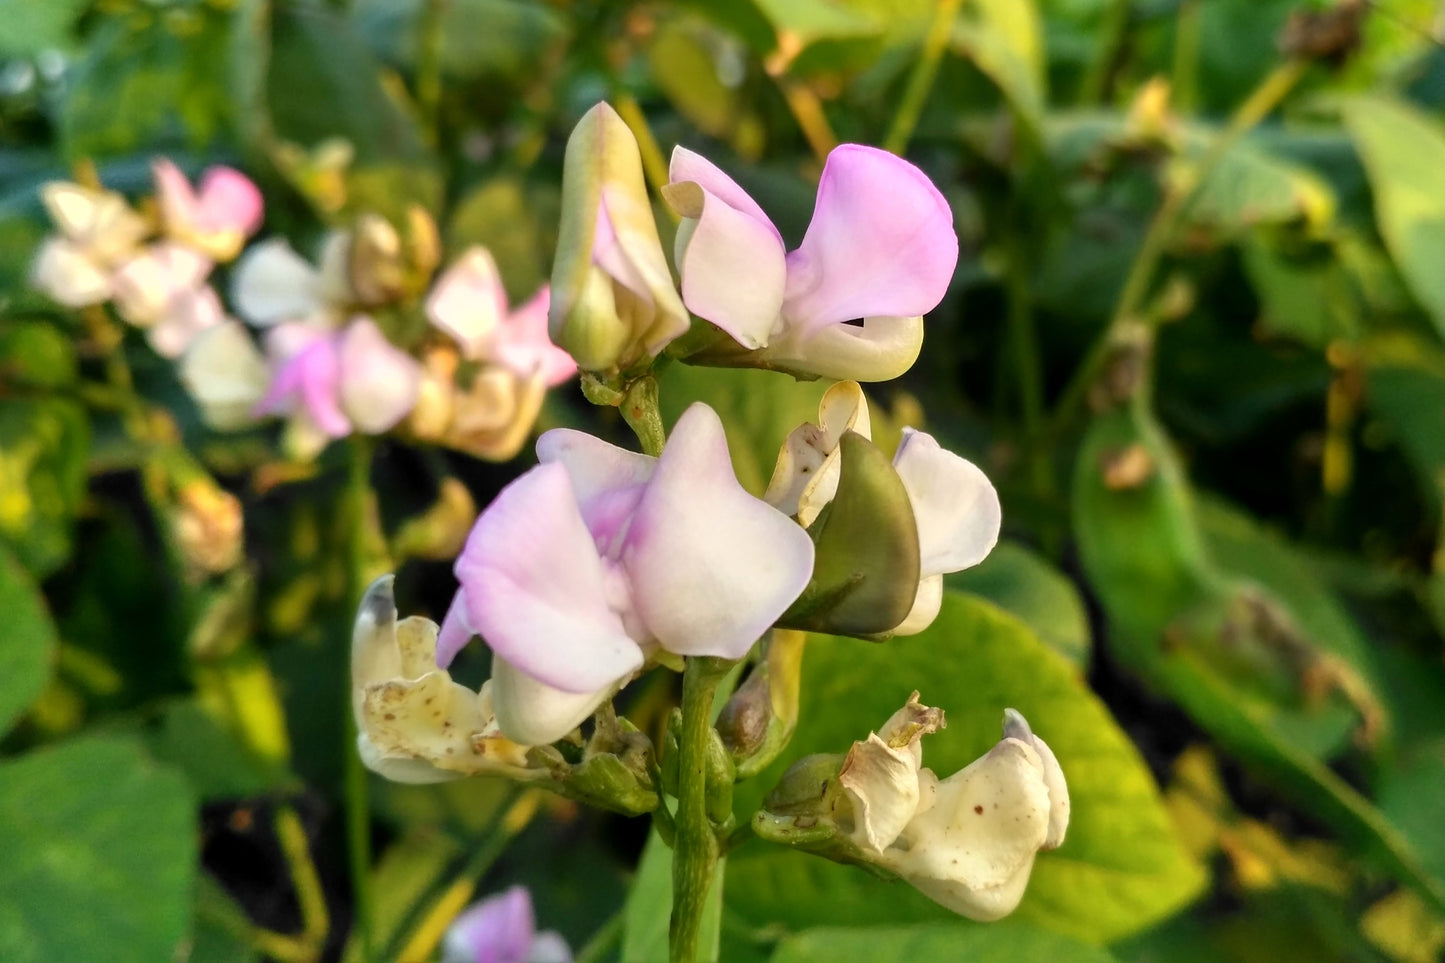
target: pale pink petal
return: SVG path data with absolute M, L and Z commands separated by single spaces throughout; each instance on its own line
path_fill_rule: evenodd
M 485 359 L 507 313 L 506 296 L 496 264 L 491 254 L 483 247 L 471 247 L 440 276 L 427 299 L 425 308 L 427 316 L 433 324 L 455 339 L 466 358 Z
M 744 491 L 734 475 L 721 422 L 709 407 L 694 403 L 678 421 L 639 504 L 621 556 L 632 582 L 635 607 L 644 624 L 665 650 L 679 654 L 740 658 L 801 592 L 812 576 L 813 544 L 805 532 L 782 513 Z
M 165 158 L 157 158 L 152 163 L 152 172 L 155 179 L 162 216 L 167 224 L 179 227 L 188 227 L 196 222 L 198 217 L 198 200 L 187 178 L 174 163 Z
M 821 178 L 814 214 L 800 247 L 788 255 L 787 289 L 783 312 L 789 324 L 810 333 L 836 323 L 872 316 L 918 317 L 933 309 L 944 296 L 957 263 L 958 245 L 948 204 L 929 178 L 913 165 L 885 151 L 859 145 L 841 145 L 829 155 Z
M 172 312 L 172 302 L 180 298 L 193 297 L 212 268 L 211 261 L 190 247 L 172 242 L 164 241 L 152 245 L 123 263 L 114 276 L 116 308 L 129 323 L 145 327 L 161 322 Z
M 710 161 L 694 152 L 680 146 L 674 148 L 669 167 L 669 183 L 695 182 L 705 191 L 740 213 L 766 226 L 780 246 L 784 245 L 782 236 L 762 209 L 736 182 Z
M 226 166 L 212 166 L 205 171 L 200 179 L 199 202 L 203 216 L 203 222 L 209 229 L 235 231 L 245 236 L 251 235 L 260 227 L 263 209 L 262 195 L 254 183 L 241 172 Z
M 518 885 L 475 904 L 458 915 L 446 932 L 442 946 L 443 963 L 524 963 L 533 939 L 535 924 L 531 899 L 525 887 Z
M 928 434 L 905 427 L 902 440 L 892 462 L 907 491 L 918 524 L 923 577 L 958 571 L 978 564 L 996 544 L 1001 526 L 1001 507 L 998 494 L 983 472 L 971 462 L 943 448 Z
M 182 355 L 197 336 L 207 329 L 220 325 L 225 317 L 224 310 L 214 289 L 206 287 L 177 292 L 171 299 L 164 316 L 146 332 L 150 344 L 157 353 L 166 358 L 176 358 Z
M 483 636 L 493 652 L 539 682 L 572 693 L 593 692 L 642 665 L 642 651 L 626 632 L 609 596 L 606 573 L 592 536 L 582 518 L 565 467 L 543 463 L 508 485 L 478 519 L 454 568 L 465 594 L 466 622 Z M 439 664 L 446 664 L 453 653 L 439 651 Z
M 537 457 L 541 463 L 559 463 L 566 469 L 578 505 L 585 509 L 593 500 L 604 493 L 632 487 L 645 482 L 652 476 L 657 464 L 656 458 L 618 447 L 586 433 L 572 429 L 552 429 L 541 435 L 536 444 Z
M 421 367 L 413 357 L 393 345 L 370 318 L 358 317 L 342 333 L 338 350 L 339 366 L 339 392 L 341 407 L 359 430 L 368 434 L 380 434 L 397 424 L 414 406 L 420 389 Z
M 565 737 L 591 716 L 602 702 L 614 695 L 631 673 L 627 673 L 596 690 L 580 693 L 570 692 L 546 685 L 494 654 L 490 687 L 496 726 L 506 739 L 524 746 L 548 745 Z
M 577 365 L 570 355 L 551 341 L 548 330 L 548 313 L 550 305 L 550 287 L 544 286 L 535 295 L 507 317 L 494 344 L 494 360 L 508 368 L 520 377 L 526 378 L 539 371 L 544 383 L 550 387 L 565 383 L 577 374 Z
M 351 432 L 351 424 L 338 405 L 339 375 L 338 339 L 334 336 L 320 335 L 312 338 L 309 344 L 292 354 L 276 370 L 270 387 L 255 409 L 255 414 L 288 414 L 303 411 L 321 432 L 331 438 L 342 438 Z

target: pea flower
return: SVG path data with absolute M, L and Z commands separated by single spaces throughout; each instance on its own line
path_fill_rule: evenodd
M 444 667 L 473 634 L 480 634 L 493 651 L 494 696 L 501 733 L 516 741 L 540 746 L 566 735 L 658 652 L 740 658 L 801 592 L 811 576 L 814 548 L 806 533 L 778 511 L 745 492 L 734 475 L 721 422 L 710 408 L 696 403 L 682 415 L 659 458 L 626 451 L 574 430 L 547 431 L 537 442 L 540 464 L 504 489 L 478 519 L 454 568 L 461 585 L 443 624 L 438 643 L 438 662 Z
M 116 309 L 127 322 L 145 330 L 148 340 L 158 354 L 171 359 L 180 357 L 198 333 L 222 323 L 225 313 L 215 290 L 205 283 L 212 267 L 211 261 L 191 247 L 171 241 L 162 241 L 149 246 L 122 264 L 113 275 L 113 292 Z
M 238 313 L 253 326 L 265 328 L 287 321 L 303 321 L 322 327 L 335 326 L 345 315 L 346 307 L 355 300 L 348 277 L 348 254 L 351 241 L 347 232 L 333 231 L 323 241 L 319 266 L 313 266 L 301 257 L 284 238 L 271 238 L 249 248 L 236 266 L 232 279 L 231 299 Z
M 42 200 L 59 234 L 42 243 L 32 270 L 31 283 L 65 307 L 78 308 L 104 302 L 112 296 L 112 278 L 115 267 L 133 255 L 148 231 L 145 220 L 130 207 L 122 196 L 112 191 L 91 189 L 69 182 L 49 182 L 41 188 Z
M 974 920 L 994 920 L 1010 913 L 1022 899 L 1037 851 L 1058 848 L 1064 841 L 1071 812 L 1066 780 L 1053 752 L 1014 709 L 1005 710 L 1003 738 L 987 753 L 962 770 L 942 780 L 922 765 L 921 738 L 943 726 L 942 712 L 919 705 L 917 692 L 878 732 L 853 745 L 837 778 L 852 805 L 852 841 L 867 859 L 903 878 L 937 903 Z
M 637 142 L 624 121 L 608 104 L 598 103 L 581 118 L 570 137 L 564 159 L 562 208 L 556 257 L 553 268 L 549 328 L 552 339 L 586 371 L 620 370 L 657 355 L 665 345 L 687 331 L 691 322 L 676 290 L 661 246 L 646 189 Z
M 355 429 L 367 434 L 381 434 L 397 424 L 411 409 L 416 400 L 420 375 L 419 364 L 409 355 L 392 345 L 370 317 L 357 316 L 342 330 L 330 331 L 300 322 L 281 324 L 268 332 L 267 347 L 274 360 L 274 372 L 269 389 L 254 409 L 256 414 L 283 414 L 291 419 L 288 443 L 298 458 L 316 454 L 329 440 L 347 436 Z
M 238 256 L 246 239 L 260 227 L 263 207 L 262 195 L 253 182 L 232 167 L 212 166 L 202 174 L 198 190 L 193 188 L 183 173 L 169 160 L 160 157 L 152 166 L 165 233 L 171 238 L 195 249 L 215 262 L 228 262 Z
M 564 939 L 554 931 L 536 932 L 535 918 L 529 892 L 525 887 L 518 885 L 479 902 L 461 913 L 449 927 L 442 944 L 442 963 L 572 963 L 572 954 Z
M 1001 526 L 1001 505 L 996 491 L 979 467 L 942 447 L 928 434 L 907 427 L 892 462 L 909 497 L 917 526 L 921 559 L 920 581 L 912 608 L 902 622 L 890 631 L 895 635 L 916 634 L 932 623 L 941 607 L 944 574 L 969 568 L 981 562 L 996 544 Z M 791 433 L 782 449 L 764 500 L 809 527 L 837 491 L 840 468 L 839 440 L 847 430 L 871 438 L 866 398 L 857 382 L 841 382 L 828 389 L 820 405 L 819 423 L 802 425 Z
M 360 757 L 367 767 L 396 782 L 433 783 L 485 772 L 505 774 L 520 779 L 540 778 L 541 771 L 527 767 L 527 749 L 497 734 L 489 682 L 476 692 L 454 681 L 436 662 L 437 624 L 417 616 L 398 621 L 391 575 L 374 580 L 364 595 L 354 624 L 351 659 L 352 701 Z
M 957 262 L 958 244 L 948 203 L 924 173 L 913 165 L 883 150 L 847 143 L 831 151 L 821 177 L 813 216 L 800 246 L 789 253 L 778 230 L 754 200 L 726 174 L 698 154 L 681 147 L 674 149 L 664 198 L 683 219 L 675 244 L 683 301 L 690 311 L 716 325 L 749 351 L 751 362 L 800 374 L 866 381 L 890 380 L 909 369 L 922 344 L 922 315 L 935 308 L 946 292 Z
M 265 395 L 271 380 L 271 368 L 244 325 L 230 318 L 199 332 L 189 344 L 180 360 L 179 373 L 181 381 L 200 408 L 203 420 L 212 428 L 223 431 L 240 429 L 256 420 L 255 407 Z

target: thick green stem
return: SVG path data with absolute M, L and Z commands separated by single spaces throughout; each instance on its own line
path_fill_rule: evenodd
M 665 440 L 665 433 L 659 407 L 658 385 L 655 377 L 649 374 L 632 383 L 628 388 L 619 406 L 624 419 L 635 433 L 645 454 L 656 456 L 661 454 Z
M 717 835 L 707 815 L 707 757 L 714 691 L 733 663 L 726 660 L 702 656 L 687 657 L 683 680 L 682 724 L 678 750 L 678 798 L 673 866 L 673 906 L 670 930 L 670 960 L 674 963 L 696 963 L 704 907 L 720 851 Z
M 919 58 L 914 65 L 891 126 L 883 145 L 886 150 L 901 155 L 906 149 L 936 78 L 942 55 L 947 45 L 962 0 L 937 0 L 933 19 L 923 45 Z
M 356 750 L 356 729 L 347 698 L 344 756 L 346 760 L 345 777 L 346 815 L 349 870 L 354 902 L 354 926 L 364 963 L 374 961 L 373 893 L 371 885 L 371 856 L 369 808 L 366 771 Z M 350 461 L 345 507 L 349 520 L 348 568 L 350 612 L 355 612 L 366 586 L 368 570 L 367 555 L 372 447 L 371 439 L 358 435 L 350 440 Z
M 448 0 L 424 0 L 417 27 L 418 51 L 416 74 L 416 98 L 423 124 L 434 145 L 440 141 L 440 108 L 442 93 L 442 50 L 444 42 L 443 17 Z
M 1119 67 L 1128 38 L 1129 29 L 1133 19 L 1133 0 L 1114 0 L 1106 15 L 1102 38 L 1095 58 L 1084 77 L 1080 87 L 1079 102 L 1085 106 L 1092 106 L 1108 101 L 1111 91 L 1113 78 Z
M 1022 235 L 1011 228 L 1004 237 L 1007 260 L 1006 271 L 1006 287 L 1008 295 L 1008 332 L 1019 389 L 1025 443 L 1032 485 L 1036 494 L 1043 496 L 1050 494 L 1053 486 L 1048 455 L 1049 447 L 1044 442 L 1044 396 L 1042 368 L 1029 288 L 1028 262 Z

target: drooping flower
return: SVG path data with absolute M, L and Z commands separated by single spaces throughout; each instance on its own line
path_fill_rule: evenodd
M 169 160 L 160 157 L 152 165 L 165 234 L 174 240 L 192 247 L 216 262 L 228 262 L 239 254 L 246 239 L 261 226 L 263 203 L 260 191 L 246 176 L 231 167 L 212 166 L 202 174 L 198 189 L 194 189 L 183 173 Z
M 572 954 L 564 939 L 554 931 L 536 932 L 535 918 L 529 892 L 525 887 L 518 885 L 475 904 L 460 914 L 449 927 L 442 944 L 442 963 L 571 963 Z
M 49 182 L 41 188 L 42 200 L 59 234 L 43 242 L 32 270 L 31 283 L 62 305 L 77 308 L 102 303 L 112 296 L 112 275 L 117 265 L 133 255 L 148 231 L 145 220 L 130 207 L 122 196 L 112 191 L 91 189 L 69 182 Z
M 971 567 L 982 561 L 996 544 L 1001 526 L 1001 507 L 996 490 L 978 466 L 938 445 L 931 435 L 906 427 L 892 463 L 907 492 L 917 526 L 920 554 L 920 580 L 912 608 L 902 622 L 890 631 L 895 635 L 915 634 L 931 624 L 941 607 L 944 575 Z M 818 425 L 806 424 L 794 430 L 785 442 L 764 499 L 809 527 L 837 491 L 841 462 L 839 441 L 847 430 L 871 438 L 866 398 L 857 382 L 839 382 L 823 396 Z
M 505 774 L 518 779 L 540 778 L 542 772 L 527 767 L 527 749 L 497 734 L 489 681 L 477 692 L 455 682 L 436 663 L 437 624 L 417 616 L 398 621 L 390 574 L 375 580 L 364 595 L 354 624 L 351 658 L 352 705 L 357 731 L 358 752 L 365 766 L 394 781 L 409 783 L 440 782 L 486 772 Z
M 866 741 L 853 744 L 838 778 L 852 806 L 852 841 L 867 859 L 896 874 L 945 907 L 975 920 L 994 920 L 1010 913 L 1021 901 L 1038 851 L 1057 848 L 1065 840 L 1071 805 L 1064 775 L 1051 749 L 1033 733 L 1021 713 L 1005 710 L 1003 737 L 987 754 L 942 781 L 922 764 L 921 737 L 942 727 L 941 713 L 920 705 L 915 692 L 907 705 Z
M 268 331 L 267 344 L 275 370 L 267 393 L 255 407 L 255 413 L 290 416 L 292 452 L 302 457 L 319 451 L 328 440 L 344 437 L 355 430 L 368 434 L 381 434 L 397 424 L 411 409 L 416 400 L 421 370 L 416 360 L 390 343 L 372 319 L 357 315 L 343 330 L 328 330 L 300 322 L 282 324 Z
M 658 354 L 662 348 L 688 330 L 691 321 L 677 293 L 661 245 L 647 193 L 636 140 L 624 121 L 609 105 L 600 102 L 583 116 L 570 136 L 564 161 L 562 211 L 552 277 L 549 328 L 552 340 L 572 357 L 583 370 L 603 372 L 627 367 Z
M 221 323 L 226 314 L 216 293 L 205 281 L 213 265 L 205 256 L 189 246 L 168 240 L 150 245 L 123 263 L 113 274 L 113 295 L 117 311 L 128 323 L 145 330 L 148 340 L 159 355 L 173 359 L 180 356 L 199 333 Z
M 480 516 L 455 567 L 461 585 L 442 627 L 437 654 L 443 667 L 475 633 L 492 648 L 495 699 L 501 731 L 518 742 L 544 745 L 564 736 L 660 649 L 676 654 L 740 658 L 800 593 L 811 575 L 814 547 L 804 531 L 776 510 L 743 491 L 733 472 L 721 423 L 712 409 L 696 403 L 683 414 L 659 459 L 624 450 L 577 431 L 558 429 L 544 434 L 536 446 L 541 464 L 508 486 Z
M 686 148 L 675 148 L 664 198 L 683 219 L 675 245 L 684 302 L 690 311 L 718 326 L 753 355 L 755 362 L 798 373 L 864 381 L 889 380 L 909 369 L 922 346 L 922 315 L 935 308 L 946 292 L 957 262 L 958 244 L 948 204 L 930 180 L 913 165 L 883 150 L 847 143 L 831 151 L 821 176 L 813 218 L 798 249 L 788 252 L 779 232 L 755 201 L 715 165 Z

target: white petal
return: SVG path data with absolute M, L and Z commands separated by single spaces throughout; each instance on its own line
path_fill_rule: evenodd
M 482 359 L 507 315 L 506 296 L 495 261 L 486 248 L 474 247 L 467 250 L 437 281 L 426 301 L 425 311 L 430 321 L 457 341 L 465 358 Z
M 152 347 L 160 356 L 172 359 L 180 357 L 200 333 L 220 325 L 225 319 L 224 311 L 215 290 L 207 286 L 197 289 L 178 292 L 169 302 L 166 312 L 146 333 Z
M 492 695 L 497 725 L 503 736 L 522 745 L 548 745 L 564 737 L 588 718 L 603 701 L 615 694 L 631 672 L 595 691 L 579 693 L 565 692 L 547 685 L 521 671 L 499 656 L 494 655 L 492 665 Z
M 109 190 L 95 191 L 70 182 L 49 182 L 41 188 L 42 199 L 55 224 L 65 237 L 103 265 L 110 265 L 131 255 L 148 230 L 145 220 L 132 210 L 121 195 Z
M 872 382 L 888 381 L 900 376 L 911 367 L 921 351 L 923 339 L 922 316 L 909 317 L 866 317 L 862 325 L 836 324 L 825 327 L 810 336 L 803 329 L 789 329 L 773 339 L 758 355 L 759 359 L 784 370 L 830 378 Z
M 233 430 L 254 422 L 253 409 L 265 394 L 270 380 L 270 370 L 263 355 L 253 342 L 245 327 L 235 320 L 228 320 L 203 331 L 191 342 L 180 364 L 180 379 L 200 407 L 206 423 L 217 430 Z
M 1004 732 L 1006 737 L 1017 738 L 1031 745 L 1039 755 L 1042 764 L 1045 784 L 1049 791 L 1050 813 L 1048 834 L 1042 848 L 1049 850 L 1057 848 L 1064 842 L 1071 811 L 1069 794 L 1064 774 L 1052 750 L 1041 738 L 1034 734 L 1022 714 L 1010 708 L 1005 710 Z
M 112 274 L 73 242 L 53 237 L 44 243 L 37 254 L 31 273 L 31 283 L 59 304 L 71 308 L 79 308 L 103 302 L 112 295 Z
M 859 843 L 880 854 L 890 846 L 914 816 L 919 804 L 919 761 L 911 750 L 892 747 L 876 734 L 870 734 L 866 742 L 854 743 L 838 778 L 853 805 L 855 826 L 853 834 Z
M 908 614 L 899 625 L 890 630 L 892 635 L 905 636 L 917 634 L 932 624 L 941 609 L 943 590 L 943 575 L 926 576 L 921 580 L 912 606 Z
M 536 450 L 539 461 L 545 463 L 558 462 L 566 469 L 579 505 L 586 506 L 599 494 L 646 482 L 656 469 L 657 458 L 617 447 L 586 433 L 572 429 L 553 429 L 542 434 L 537 441 Z
M 238 312 L 253 325 L 268 326 L 284 321 L 302 319 L 322 309 L 321 278 L 317 271 L 294 251 L 284 238 L 272 238 L 250 247 L 236 266 L 232 281 L 232 300 Z
M 979 564 L 996 543 L 1001 525 L 1001 507 L 997 492 L 982 471 L 969 461 L 943 448 L 928 434 L 905 428 L 903 438 L 894 458 L 894 464 L 908 493 L 918 525 L 923 577 L 957 571 Z
M 871 423 L 866 400 L 857 382 L 838 382 L 828 390 L 821 401 L 818 425 L 802 424 L 790 434 L 782 448 L 764 499 L 785 514 L 796 516 L 800 525 L 807 529 L 835 495 L 841 466 L 838 444 L 843 434 L 851 430 L 871 439 Z

